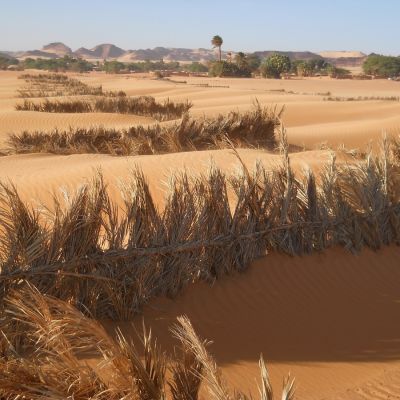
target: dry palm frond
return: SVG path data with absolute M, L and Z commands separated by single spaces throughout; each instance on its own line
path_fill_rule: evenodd
M 290 374 L 283 380 L 282 400 L 294 400 L 295 398 L 295 378 L 291 379 Z
M 261 388 L 259 388 L 260 396 L 260 400 L 273 400 L 274 397 L 269 375 L 262 354 L 260 357 L 259 363 L 261 375 Z
M 227 388 L 223 382 L 220 371 L 215 362 L 206 349 L 207 342 L 202 341 L 195 332 L 192 325 L 187 317 L 178 317 L 178 323 L 172 330 L 175 337 L 179 339 L 183 346 L 191 349 L 197 360 L 202 366 L 203 371 L 202 376 L 207 386 L 211 398 L 217 400 L 230 400 L 231 398 Z
M 191 349 L 189 349 L 183 345 L 183 355 L 181 359 L 175 358 L 177 361 L 173 362 L 171 368 L 173 376 L 169 384 L 173 400 L 197 400 L 198 398 L 202 377 L 203 366 L 197 359 L 195 355 Z

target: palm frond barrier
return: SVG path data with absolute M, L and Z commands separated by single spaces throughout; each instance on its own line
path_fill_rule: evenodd
M 257 103 L 249 111 L 241 112 L 233 111 L 225 115 L 221 114 L 213 118 L 193 119 L 186 113 L 179 122 L 167 125 L 134 126 L 126 130 L 109 129 L 101 127 L 71 129 L 67 131 L 54 130 L 48 133 L 40 132 L 25 132 L 10 135 L 8 143 L 12 152 L 19 153 L 25 153 L 42 152 L 60 154 L 93 153 L 111 154 L 120 156 L 171 153 L 175 152 L 229 148 L 232 144 L 236 147 L 256 147 L 274 149 L 277 143 L 276 132 L 280 125 L 280 118 L 283 110 L 276 107 L 264 107 Z
M 30 111 L 56 113 L 90 113 L 94 112 L 111 113 L 130 114 L 146 116 L 151 116 L 160 121 L 170 120 L 180 118 L 191 109 L 192 105 L 189 101 L 183 102 L 177 102 L 167 99 L 162 102 L 157 102 L 154 97 L 150 96 L 127 97 L 127 96 L 110 95 L 87 100 L 86 99 L 46 100 L 39 102 L 25 99 L 23 103 L 16 104 L 15 109 L 18 111 Z
M 0 199 L 0 286 L 3 299 L 10 292 L 29 282 L 41 292 L 69 302 L 84 312 L 88 311 L 95 317 L 121 319 L 129 319 L 150 299 L 158 295 L 174 296 L 189 283 L 201 280 L 210 281 L 235 271 L 244 271 L 251 261 L 271 251 L 277 251 L 292 255 L 300 255 L 340 245 L 353 252 L 358 252 L 365 246 L 375 249 L 391 244 L 400 244 L 400 192 L 398 142 L 385 140 L 380 156 L 368 155 L 366 159 L 355 164 L 340 166 L 336 165 L 334 157 L 317 177 L 310 170 L 302 176 L 296 176 L 290 166 L 290 159 L 285 148 L 281 167 L 270 171 L 259 164 L 252 173 L 243 164 L 241 173 L 228 176 L 216 167 L 211 167 L 207 174 L 195 177 L 182 173 L 171 178 L 169 191 L 162 210 L 156 207 L 146 180 L 141 171 L 135 170 L 132 174 L 131 181 L 124 189 L 124 206 L 120 209 L 111 199 L 102 178 L 98 177 L 92 185 L 86 185 L 65 205 L 56 200 L 52 211 L 45 215 L 23 202 L 13 186 L 2 184 Z

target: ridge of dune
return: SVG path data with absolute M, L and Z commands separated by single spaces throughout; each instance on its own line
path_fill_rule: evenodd
M 128 180 L 132 170 L 138 167 L 143 171 L 156 202 L 162 204 L 168 188 L 168 182 L 173 175 L 182 171 L 186 171 L 193 176 L 206 172 L 210 165 L 214 164 L 227 174 L 233 173 L 240 168 L 240 163 L 235 155 L 230 149 L 174 153 L 169 154 L 120 157 L 100 154 L 79 154 L 69 155 L 35 154 L 15 155 L 0 157 L 0 182 L 12 182 L 17 188 L 23 199 L 34 202 L 39 201 L 47 204 L 51 203 L 53 194 L 59 194 L 65 189 L 72 193 L 83 184 L 91 181 L 100 170 L 109 186 L 110 194 L 118 200 L 120 196 L 119 183 Z M 331 150 L 315 150 L 291 154 L 291 164 L 293 169 L 300 173 L 305 169 L 310 168 L 317 172 L 331 160 Z M 278 154 L 262 150 L 238 149 L 240 156 L 249 169 L 253 170 L 257 162 L 261 162 L 268 168 L 272 169 L 282 165 L 282 157 Z M 352 157 L 342 152 L 337 152 L 337 163 L 350 161 Z

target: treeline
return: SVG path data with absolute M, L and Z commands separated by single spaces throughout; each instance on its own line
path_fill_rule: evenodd
M 24 60 L 20 61 L 14 58 L 7 57 L 7 56 L 0 55 L 0 69 L 4 70 L 9 68 L 9 66 L 14 65 L 18 70 L 33 69 L 43 70 L 55 72 L 64 72 L 68 71 L 77 72 L 88 72 L 94 69 L 95 65 L 83 59 L 66 56 L 62 58 L 49 59 L 37 58 L 27 58 Z
M 9 68 L 10 66 L 17 65 L 19 63 L 17 59 L 10 57 L 6 55 L 0 54 L 0 70 L 5 70 Z
M 233 59 L 218 61 L 211 63 L 209 72 L 210 76 L 229 77 L 250 77 L 254 75 L 260 75 L 266 78 L 278 79 L 286 75 L 294 75 L 302 77 L 319 76 L 329 76 L 335 78 L 342 78 L 350 76 L 350 71 L 335 66 L 327 62 L 323 59 L 297 60 L 291 60 L 288 56 L 277 53 L 271 55 L 263 60 L 256 55 L 252 54 L 247 55 L 240 51 Z
M 4 54 L 0 54 L 0 70 L 5 70 L 13 66 L 19 70 L 34 69 L 58 72 L 88 72 L 94 70 L 99 70 L 107 73 L 152 72 L 177 72 L 186 71 L 192 73 L 207 73 L 211 76 L 226 77 L 250 77 L 256 75 L 260 75 L 267 78 L 280 78 L 286 75 L 293 75 L 301 77 L 324 76 L 329 76 L 333 78 L 345 78 L 350 77 L 350 71 L 335 66 L 320 58 L 305 60 L 291 60 L 288 56 L 278 53 L 273 54 L 263 60 L 255 54 L 247 54 L 240 52 L 233 56 L 229 56 L 227 60 L 213 61 L 206 64 L 199 62 L 194 62 L 187 64 L 177 62 L 151 61 L 143 61 L 126 63 L 114 60 L 93 63 L 83 59 L 66 56 L 57 59 L 29 58 L 21 61 Z M 379 78 L 396 78 L 400 76 L 400 57 L 372 54 L 367 57 L 363 65 L 363 71 L 365 75 L 373 76 Z
M 400 57 L 388 56 L 380 55 L 376 54 L 372 54 L 368 56 L 363 65 L 363 70 L 365 74 L 371 75 L 376 77 L 389 78 L 396 78 L 400 76 Z
M 207 73 L 209 70 L 208 66 L 202 63 L 198 62 L 194 62 L 190 64 L 182 64 L 178 62 L 164 62 L 163 60 L 157 61 L 149 61 L 149 60 L 138 62 L 125 63 L 118 61 L 115 60 L 111 61 L 103 61 L 105 62 L 98 67 L 107 73 L 142 72 L 143 73 L 159 71 L 186 71 L 196 73 Z

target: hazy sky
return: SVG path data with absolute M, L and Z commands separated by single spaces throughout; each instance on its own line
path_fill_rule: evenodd
M 210 37 L 218 33 L 224 38 L 224 49 L 237 51 L 272 50 L 308 50 L 312 51 L 335 50 L 360 50 L 368 53 L 372 51 L 400 55 L 400 0 L 333 0 L 327 1 L 315 0 L 168 0 L 103 0 L 0 0 L 0 50 L 20 50 L 37 49 L 50 42 L 62 41 L 74 50 L 81 46 L 90 48 L 101 43 L 112 43 L 125 49 L 150 48 L 157 46 L 194 48 L 201 47 L 210 48 Z

